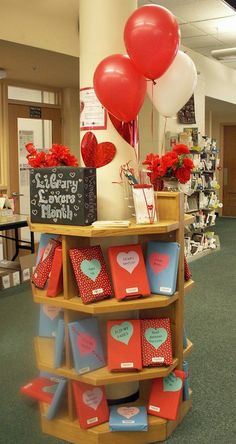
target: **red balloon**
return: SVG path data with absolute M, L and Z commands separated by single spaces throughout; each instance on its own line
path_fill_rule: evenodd
M 118 54 L 114 54 L 102 60 L 95 70 L 94 77 L 93 79 L 95 92 L 102 105 L 114 116 L 121 121 L 127 122 L 135 119 L 143 103 L 146 92 L 146 80 L 141 74 L 137 72 L 134 66 L 127 55 Z
M 134 64 L 137 70 L 147 78 L 154 80 L 163 75 L 174 59 L 177 53 L 179 47 L 180 33 L 177 21 L 173 14 L 167 9 L 158 5 L 145 5 L 135 10 L 126 23 L 124 31 L 124 39 L 127 52 L 131 60 Z

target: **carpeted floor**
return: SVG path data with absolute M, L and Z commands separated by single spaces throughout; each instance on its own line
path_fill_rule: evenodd
M 191 386 L 193 390 L 193 408 L 182 423 L 176 430 L 167 442 L 171 444 L 232 444 L 236 442 L 235 401 L 236 397 L 235 362 L 235 350 L 236 280 L 236 219 L 218 219 L 217 228 L 221 242 L 221 250 L 191 263 L 191 268 L 196 285 L 193 291 L 187 295 L 185 302 L 185 322 L 187 334 L 194 344 L 194 348 L 189 358 Z M 19 387 L 37 375 L 34 356 L 32 338 L 37 334 L 38 314 L 38 306 L 32 302 L 31 292 L 28 284 L 23 284 L 15 289 L 0 291 L 0 385 L 1 389 L 0 410 L 0 444 L 58 444 L 64 441 L 55 439 L 41 433 L 39 416 L 37 404 L 27 400 L 19 394 Z

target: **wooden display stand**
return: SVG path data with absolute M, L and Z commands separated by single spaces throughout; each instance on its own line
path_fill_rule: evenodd
M 106 367 L 81 375 L 77 374 L 73 366 L 73 362 L 68 333 L 66 328 L 66 353 L 64 366 L 58 369 L 53 369 L 53 339 L 39 337 L 35 338 L 36 359 L 38 368 L 68 378 L 68 408 L 66 412 L 60 412 L 55 420 L 49 421 L 45 418 L 46 404 L 40 404 L 42 427 L 44 432 L 72 443 L 82 444 L 82 442 L 107 444 L 111 442 L 116 443 L 129 444 L 133 442 L 142 444 L 157 441 L 164 441 L 173 431 L 190 409 L 192 402 L 192 394 L 189 401 L 181 402 L 177 421 L 170 421 L 148 415 L 149 427 L 148 432 L 114 432 L 110 435 L 108 422 L 86 430 L 81 429 L 75 413 L 71 384 L 71 380 L 76 380 L 95 385 L 104 385 L 120 383 L 128 383 L 132 381 L 140 381 L 140 399 L 133 404 L 146 405 L 150 383 L 153 378 L 166 376 L 174 369 L 182 369 L 182 364 L 192 347 L 192 343 L 188 340 L 188 347 L 183 351 L 183 331 L 184 295 L 194 284 L 192 280 L 184 284 L 184 225 L 191 223 L 192 216 L 184 216 L 182 193 L 172 192 L 158 192 L 156 196 L 160 217 L 160 222 L 150 225 L 137 225 L 133 222 L 129 228 L 112 228 L 100 229 L 89 227 L 36 224 L 30 224 L 30 229 L 35 232 L 43 232 L 62 235 L 64 293 L 55 298 L 48 298 L 45 291 L 33 288 L 34 302 L 63 307 L 64 311 L 65 324 L 81 317 L 106 314 L 109 320 L 109 313 L 116 312 L 121 313 L 130 310 L 138 310 L 140 318 L 169 317 L 171 321 L 173 344 L 173 363 L 170 367 L 144 368 L 141 372 L 113 373 L 109 372 Z M 178 241 L 181 247 L 178 274 L 177 290 L 173 296 L 150 295 L 148 298 L 119 302 L 114 298 L 90 304 L 84 305 L 79 297 L 69 257 L 68 250 L 73 247 L 80 247 L 89 246 L 94 237 L 103 247 L 104 237 L 108 246 L 109 238 L 116 238 L 118 245 L 121 237 L 127 237 L 127 241 L 135 235 L 133 242 L 140 243 L 145 251 L 145 245 L 148 240 Z M 106 258 L 106 248 L 104 254 Z

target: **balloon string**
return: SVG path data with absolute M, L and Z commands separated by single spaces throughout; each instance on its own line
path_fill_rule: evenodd
M 154 82 L 152 82 L 152 88 L 151 92 L 152 100 L 151 117 L 151 134 L 152 146 L 153 148 L 151 149 L 154 149 L 154 109 L 153 100 L 154 86 Z
M 165 137 L 167 122 L 167 117 L 165 117 L 164 126 L 163 133 L 162 142 L 161 151 L 161 155 L 165 154 Z

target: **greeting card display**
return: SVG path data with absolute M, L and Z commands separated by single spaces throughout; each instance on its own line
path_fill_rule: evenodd
M 173 361 L 172 354 L 171 331 L 169 318 L 162 318 L 158 319 L 147 319 L 141 320 L 141 327 L 142 349 L 142 358 L 144 367 L 153 366 L 167 366 L 171 365 Z
M 107 349 L 108 369 L 111 371 L 117 371 L 142 370 L 141 342 L 141 337 L 140 320 L 115 320 L 107 322 Z
M 177 271 L 178 269 L 179 253 L 180 247 L 178 243 L 174 242 L 162 242 L 150 241 L 147 245 L 147 253 L 146 264 L 148 277 L 151 290 L 152 293 L 167 295 L 172 295 L 176 290 Z
M 59 166 L 60 167 L 34 168 L 30 169 L 30 193 L 31 221 L 35 223 L 45 223 L 69 225 L 89 225 L 97 219 L 97 204 L 96 181 L 96 168 L 73 167 Z
M 134 297 L 146 296 L 150 295 L 150 290 L 141 245 L 137 244 L 125 245 L 110 247 L 108 249 L 108 253 L 115 295 L 118 300 Z
M 56 248 L 61 245 L 60 242 L 54 239 L 50 239 L 47 244 L 34 271 L 32 275 L 32 281 L 35 285 L 37 287 L 43 289 L 47 281 L 52 268 L 53 261 Z
M 45 304 L 40 304 L 39 325 L 39 336 L 48 337 L 55 337 L 56 335 L 57 328 L 59 319 L 62 319 L 63 315 L 63 311 L 62 311 L 61 307 L 53 306 Z
M 25 395 L 36 400 L 50 404 L 51 403 L 56 390 L 59 383 L 54 381 L 49 378 L 43 377 L 37 377 L 22 387 L 20 388 L 20 392 Z
M 104 387 L 100 387 L 87 384 L 76 381 L 72 381 L 73 390 L 77 414 L 81 428 L 86 429 L 90 428 L 97 425 L 108 421 L 109 417 L 109 411 L 106 399 Z
M 69 335 L 71 344 L 75 368 L 78 373 L 81 374 L 100 368 L 105 366 L 105 363 L 101 339 L 98 322 L 97 318 L 86 318 L 78 321 L 72 322 L 68 324 L 69 331 Z
M 76 249 L 70 249 L 69 251 L 74 273 L 80 294 L 82 301 L 86 304 L 112 296 L 112 290 L 108 273 L 102 251 L 100 246 L 93 246 L 91 247 Z
M 47 296 L 50 297 L 55 297 L 60 294 L 63 290 L 63 280 L 62 259 L 62 248 L 63 247 L 60 246 L 56 247 L 53 259 L 52 266 L 48 282 L 47 291 Z
M 109 429 L 111 431 L 128 431 L 132 432 L 133 431 L 137 431 L 146 432 L 148 429 L 148 423 L 146 407 L 142 406 L 113 406 L 110 408 Z
M 179 370 L 175 370 L 166 377 L 153 380 L 148 403 L 148 413 L 152 415 L 171 420 L 176 420 L 178 412 L 178 409 L 181 397 L 184 378 L 185 375 L 183 371 Z

